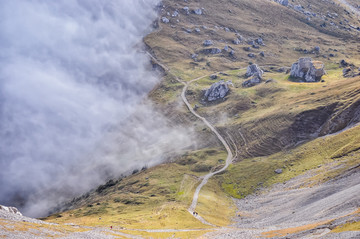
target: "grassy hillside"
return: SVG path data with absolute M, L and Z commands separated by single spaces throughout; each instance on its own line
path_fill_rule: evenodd
M 169 23 L 159 22 L 159 28 L 144 39 L 155 58 L 171 70 L 164 73 L 163 81 L 151 92 L 150 97 L 158 108 L 175 124 L 194 127 L 199 141 L 198 150 L 187 153 L 165 164 L 139 172 L 127 177 L 113 180 L 67 204 L 63 211 L 44 220 L 59 223 L 73 223 L 84 226 L 113 227 L 128 234 L 159 238 L 176 237 L 193 238 L 212 230 L 210 226 L 202 224 L 187 211 L 195 189 L 204 175 L 224 165 L 226 153 L 207 128 L 187 111 L 181 101 L 180 96 L 183 85 L 177 81 L 176 77 L 186 81 L 199 77 L 204 77 L 191 84 L 187 93 L 188 100 L 194 106 L 199 105 L 198 113 L 204 116 L 219 129 L 228 142 L 234 141 L 239 150 L 238 160 L 223 173 L 214 177 L 201 191 L 197 211 L 209 222 L 218 226 L 228 226 L 235 215 L 236 209 L 231 197 L 240 198 L 277 183 L 281 183 L 308 172 L 312 176 L 300 186 L 312 186 L 337 177 L 360 163 L 360 126 L 355 126 L 360 120 L 360 77 L 344 78 L 339 62 L 342 58 L 360 67 L 359 31 L 347 29 L 348 25 L 360 24 L 357 17 L 346 12 L 339 5 L 321 1 L 296 0 L 291 2 L 303 5 L 305 11 L 310 11 L 324 17 L 313 17 L 309 20 L 305 14 L 271 1 L 256 0 L 184 1 L 164 0 L 164 7 L 159 9 L 161 16 L 170 19 Z M 325 63 L 327 73 L 322 82 L 302 83 L 291 81 L 286 71 L 298 58 L 308 56 Z M 211 104 L 202 102 L 203 91 L 215 82 L 208 77 L 216 71 L 220 79 L 231 80 L 234 85 L 224 101 Z M 250 88 L 242 88 L 246 66 L 251 62 L 256 63 L 265 70 L 264 79 L 272 81 Z M 235 51 L 234 56 L 224 51 L 219 54 L 203 54 L 202 50 L 215 47 L 222 50 L 226 45 Z M 191 231 L 158 232 L 136 231 L 136 229 L 185 229 Z M 255 48 L 247 42 L 260 38 L 264 39 L 264 45 Z M 359 225 L 355 222 L 333 230 L 351 230 Z M 320 46 L 320 53 L 304 53 L 304 49 L 310 51 L 316 46 Z M 237 45 L 231 42 L 241 34 L 243 41 Z M 202 46 L 205 40 L 213 40 L 213 45 L 208 47 Z M 190 11 L 202 8 L 202 15 L 194 14 Z M 181 14 L 176 17 L 170 17 L 176 9 Z M 186 15 L 183 8 L 188 6 L 191 14 Z M 275 169 L 283 169 L 283 174 L 275 174 Z M 247 57 L 252 52 L 256 57 Z M 198 55 L 192 59 L 193 53 Z M 321 26 L 326 21 L 326 27 Z M 285 73 L 280 69 L 285 67 Z M 263 51 L 265 56 L 259 54 Z

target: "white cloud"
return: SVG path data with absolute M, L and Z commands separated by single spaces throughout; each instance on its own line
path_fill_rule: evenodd
M 170 152 L 190 144 L 183 130 L 168 127 L 163 116 L 153 111 L 151 105 L 139 104 L 160 78 L 147 70 L 149 59 L 135 47 L 149 31 L 149 27 L 156 16 L 153 8 L 159 0 L 108 0 L 49 1 L 37 0 L 5 0 L 0 2 L 0 176 L 0 203 L 17 205 L 25 199 L 24 213 L 33 216 L 42 216 L 51 207 L 60 201 L 86 191 L 105 180 L 110 176 L 118 175 L 137 166 L 154 165 L 165 159 Z M 128 116 L 137 115 L 130 122 Z

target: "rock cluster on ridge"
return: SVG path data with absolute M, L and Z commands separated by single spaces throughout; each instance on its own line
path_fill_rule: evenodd
M 294 78 L 300 78 L 302 81 L 307 82 L 313 82 L 320 81 L 322 76 L 326 74 L 323 63 L 319 61 L 313 61 L 310 57 L 306 57 L 304 58 L 300 58 L 297 62 L 292 65 L 290 75 Z
M 228 81 L 226 82 L 223 80 L 220 81 L 213 84 L 212 84 L 210 88 L 206 90 L 205 95 L 204 95 L 206 100 L 210 102 L 222 99 L 226 96 L 230 89 L 229 89 L 228 85 L 231 85 L 232 83 Z

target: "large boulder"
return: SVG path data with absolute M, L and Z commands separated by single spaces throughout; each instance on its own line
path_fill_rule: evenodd
M 261 78 L 263 74 L 263 72 L 256 64 L 252 64 L 247 67 L 247 70 L 245 75 L 246 77 L 257 76 Z
M 319 61 L 314 61 L 309 57 L 305 57 L 307 58 L 300 58 L 297 62 L 292 65 L 290 75 L 295 78 L 300 78 L 302 81 L 307 82 L 313 82 L 320 81 L 322 76 L 326 74 L 323 63 Z
M 230 83 L 232 82 L 226 82 L 223 80 L 220 81 L 215 83 L 211 85 L 211 86 L 207 91 L 206 89 L 205 96 L 204 94 L 206 100 L 210 102 L 222 99 L 228 94 L 229 90 L 230 90 L 228 85 L 232 84 Z

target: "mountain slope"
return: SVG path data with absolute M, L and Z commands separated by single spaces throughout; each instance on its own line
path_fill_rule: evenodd
M 197 149 L 175 158 L 164 164 L 112 180 L 58 208 L 58 212 L 43 220 L 62 225 L 69 222 L 84 227 L 111 228 L 114 233 L 118 232 L 150 238 L 166 238 L 170 237 L 193 238 L 201 236 L 205 238 L 256 238 L 260 236 L 278 238 L 309 238 L 312 233 L 330 238 L 340 232 L 340 238 L 350 238 L 359 232 L 359 171 L 360 157 L 359 132 L 360 76 L 343 78 L 343 67 L 338 63 L 343 59 L 359 68 L 360 60 L 359 30 L 351 26 L 359 26 L 359 21 L 356 15 L 347 11 L 339 2 L 327 0 L 317 1 L 297 0 L 291 1 L 292 6 L 284 6 L 275 1 L 245 0 L 211 1 L 201 0 L 175 1 L 165 0 L 159 7 L 160 18 L 157 23 L 158 28 L 144 39 L 155 68 L 163 71 L 163 81 L 151 92 L 150 97 L 158 109 L 162 111 L 174 125 L 179 124 L 195 128 L 197 139 Z M 183 86 L 178 80 L 188 81 L 198 79 L 189 86 L 186 96 L 192 106 L 215 127 L 238 154 L 237 161 L 221 174 L 215 176 L 202 188 L 196 210 L 204 219 L 220 228 L 215 228 L 201 223 L 188 212 L 195 189 L 205 175 L 222 167 L 227 153 L 206 125 L 191 114 L 183 104 L 180 97 Z M 304 83 L 292 81 L 286 72 L 299 57 L 310 57 L 324 62 L 327 73 L 322 82 Z M 233 85 L 224 100 L 211 103 L 203 101 L 203 91 L 216 81 L 208 77 L 215 73 L 221 79 L 232 81 Z M 264 80 L 273 80 L 250 88 L 242 87 L 248 62 L 257 63 L 264 71 Z M 210 54 L 205 49 L 218 48 L 222 51 L 217 54 Z M 261 38 L 265 44 L 248 44 Z M 204 40 L 211 40 L 214 45 L 204 46 Z M 235 38 L 242 38 L 238 45 L 234 43 Z M 295 10 L 293 5 L 302 5 L 301 9 Z M 192 11 L 200 9 L 202 14 L 198 15 Z M 320 46 L 320 51 L 313 51 L 316 46 Z M 256 57 L 248 57 L 251 52 Z M 283 173 L 275 173 L 278 168 Z

